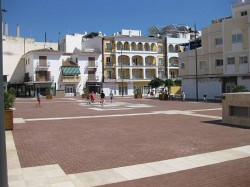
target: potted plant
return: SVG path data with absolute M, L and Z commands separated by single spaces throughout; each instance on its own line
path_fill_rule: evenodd
M 53 98 L 52 93 L 52 88 L 51 87 L 47 87 L 46 90 L 46 99 L 52 99 Z
M 4 120 L 5 130 L 12 130 L 13 128 L 13 110 L 11 109 L 14 105 L 15 99 L 15 95 L 12 93 L 16 93 L 11 90 L 9 91 L 4 93 Z
M 163 85 L 164 81 L 162 79 L 158 78 L 155 78 L 151 80 L 148 84 L 150 87 L 156 90 L 156 88 L 161 87 L 159 86 Z M 159 98 L 160 100 L 164 100 L 166 98 L 165 94 L 159 94 Z
M 85 86 L 83 89 L 82 97 L 83 99 L 87 99 L 88 95 L 89 95 L 88 88 Z
M 135 91 L 135 99 L 143 98 L 142 97 L 141 89 L 140 88 L 136 88 Z

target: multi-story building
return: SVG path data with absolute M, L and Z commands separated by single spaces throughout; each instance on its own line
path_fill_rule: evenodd
M 232 6 L 232 16 L 218 19 L 212 20 L 212 24 L 202 30 L 202 34 L 201 39 L 202 43 L 202 47 L 192 50 L 180 53 L 179 54 L 179 61 L 180 75 L 182 79 L 182 88 L 185 92 L 187 98 L 195 98 L 202 99 L 205 94 L 208 99 L 213 99 L 218 96 L 221 96 L 221 93 L 231 92 L 233 85 L 245 85 L 250 91 L 250 67 L 249 63 L 250 47 L 250 40 L 249 36 L 250 32 L 250 25 L 249 27 L 250 19 L 249 15 L 250 9 L 250 0 L 241 0 Z
M 135 91 L 139 89 L 142 94 L 147 94 L 150 89 L 148 84 L 152 79 L 163 75 L 163 42 L 157 38 L 153 37 L 147 37 L 141 36 L 141 31 L 135 30 L 123 30 L 119 33 L 117 33 L 111 37 L 103 37 L 102 43 L 103 53 L 103 87 L 104 91 L 108 92 L 113 89 L 115 95 L 133 95 Z
M 191 28 L 185 25 L 182 25 L 172 24 L 161 28 L 157 26 L 153 26 L 148 29 L 150 34 L 156 37 L 158 37 L 162 39 L 164 43 L 164 58 L 160 64 L 163 64 L 164 70 L 164 75 L 161 75 L 162 78 L 171 79 L 175 79 L 179 77 L 179 62 L 178 57 L 179 59 L 178 53 L 181 51 L 185 51 L 186 48 L 182 46 L 182 44 L 187 43 L 192 40 L 194 39 L 195 35 L 194 29 Z M 200 32 L 196 32 L 198 38 L 200 36 Z

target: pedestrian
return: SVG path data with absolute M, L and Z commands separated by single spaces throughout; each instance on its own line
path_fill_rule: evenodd
M 104 95 L 103 89 L 100 95 L 101 99 L 101 101 L 100 102 L 102 106 L 103 106 L 105 98 L 105 93 Z
M 94 101 L 94 91 L 92 91 L 90 95 L 90 100 L 92 104 Z
M 182 97 L 182 101 L 185 101 L 185 92 L 183 90 L 181 94 Z
M 40 92 L 37 92 L 37 98 L 38 104 L 37 102 L 36 108 L 37 106 L 41 107 L 41 96 Z
M 112 104 L 113 96 L 112 89 L 109 95 L 109 96 Z

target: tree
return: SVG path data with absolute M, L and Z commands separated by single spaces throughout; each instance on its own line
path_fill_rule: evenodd
M 181 79 L 177 79 L 174 81 L 174 85 L 179 86 L 183 85 L 182 84 L 182 80 Z
M 168 93 L 170 94 L 171 90 L 171 86 L 175 85 L 174 84 L 173 80 L 171 79 L 166 79 L 164 82 L 165 87 L 169 88 L 168 89 Z
M 158 78 L 155 78 L 151 80 L 148 84 L 149 86 L 153 88 L 157 88 L 165 83 L 164 82 L 162 79 Z
M 233 85 L 232 92 L 248 92 L 247 88 L 245 86 L 241 85 L 235 85 L 234 87 Z

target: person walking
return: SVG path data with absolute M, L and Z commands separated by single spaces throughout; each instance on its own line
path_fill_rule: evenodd
M 94 91 L 92 91 L 90 95 L 90 99 L 91 103 L 94 103 Z
M 181 94 L 182 96 L 182 101 L 185 101 L 185 92 L 183 90 Z
M 105 93 L 104 95 L 103 89 L 100 95 L 101 99 L 101 101 L 100 101 L 102 106 L 103 106 L 105 98 Z
M 37 102 L 36 108 L 37 106 L 41 107 L 41 96 L 40 92 L 37 92 L 37 98 L 38 104 Z
M 112 89 L 109 95 L 109 96 L 112 104 L 113 96 Z

